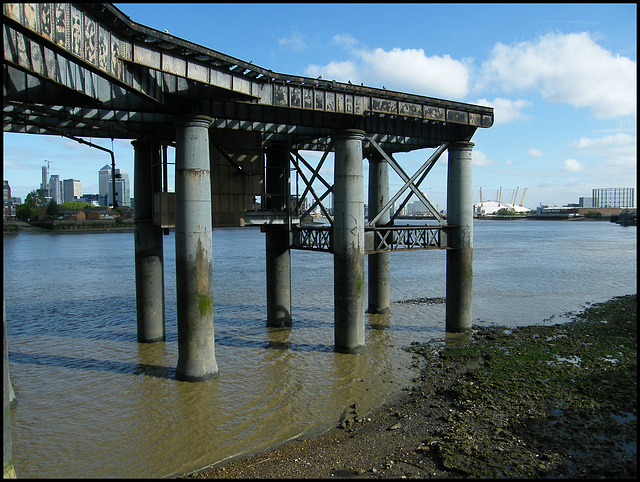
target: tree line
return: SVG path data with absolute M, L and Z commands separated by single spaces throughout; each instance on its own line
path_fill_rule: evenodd
M 59 214 L 60 210 L 67 209 L 83 209 L 94 206 L 88 203 L 80 201 L 70 201 L 59 204 L 52 198 L 47 204 L 43 190 L 33 190 L 27 194 L 24 203 L 16 206 L 16 217 L 18 220 L 25 221 L 37 218 L 38 210 L 46 205 L 47 209 L 46 214 L 48 218 L 55 218 Z

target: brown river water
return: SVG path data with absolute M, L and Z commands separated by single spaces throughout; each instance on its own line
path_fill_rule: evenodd
M 214 229 L 214 314 L 218 379 L 195 383 L 176 381 L 177 345 L 175 295 L 174 235 L 164 236 L 167 342 L 141 345 L 136 340 L 133 233 L 4 235 L 4 280 L 11 379 L 19 402 L 11 411 L 13 464 L 19 477 L 167 477 L 190 472 L 230 457 L 266 449 L 295 437 L 308 437 L 336 425 L 342 411 L 354 402 L 360 404 L 360 414 L 400 396 L 417 373 L 404 346 L 444 335 L 444 303 L 402 303 L 413 298 L 445 298 L 445 251 L 427 251 L 391 254 L 392 314 L 366 316 L 366 349 L 359 355 L 333 353 L 333 257 L 327 253 L 292 251 L 292 308 L 294 327 L 288 330 L 266 328 L 264 235 L 254 228 Z M 585 303 L 636 292 L 636 230 L 605 222 L 483 221 L 474 223 L 474 323 L 515 325 L 562 321 L 562 313 L 583 309 Z

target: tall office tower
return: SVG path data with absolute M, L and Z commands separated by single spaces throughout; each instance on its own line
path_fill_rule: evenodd
M 116 169 L 116 173 L 120 174 L 121 188 L 118 192 L 121 193 L 117 203 L 121 206 L 131 206 L 130 183 L 128 172 L 126 169 Z
M 117 203 L 119 207 L 127 206 L 131 206 L 130 191 L 130 182 L 127 170 L 121 169 L 115 169 L 115 186 Z M 113 195 L 112 180 L 109 176 L 107 183 L 106 201 L 107 199 L 106 205 L 113 205 L 112 199 Z M 109 168 L 109 175 L 111 171 Z
M 111 190 L 110 191 L 111 173 L 111 168 L 109 165 L 105 165 L 104 167 L 99 170 L 99 193 L 98 191 L 100 205 L 107 206 L 111 204 L 109 202 Z
M 108 206 L 113 205 L 113 196 L 111 168 L 108 164 L 99 170 L 99 204 Z M 131 206 L 130 191 L 130 181 L 128 171 L 124 169 L 115 169 L 116 179 L 116 198 L 118 206 Z
M 52 200 L 59 204 L 63 203 L 63 196 L 62 181 L 59 180 L 59 175 L 51 175 L 49 178 L 49 194 Z
M 82 197 L 82 183 L 78 180 L 71 179 L 67 179 L 63 181 L 63 202 L 72 202 Z
M 46 165 L 42 167 L 42 181 L 40 187 L 40 191 L 41 189 L 44 193 L 45 197 L 49 197 L 49 188 L 47 180 L 48 180 L 48 169 Z

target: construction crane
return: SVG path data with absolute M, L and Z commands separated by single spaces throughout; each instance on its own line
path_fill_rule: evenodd
M 519 206 L 523 207 L 523 204 L 527 189 L 526 186 L 523 191 L 523 192 L 520 202 Z

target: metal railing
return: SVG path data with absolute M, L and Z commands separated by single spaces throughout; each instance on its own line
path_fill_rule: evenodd
M 311 250 L 318 251 L 333 252 L 333 245 L 332 241 L 333 233 L 333 228 L 330 226 L 303 226 L 297 226 L 292 228 L 292 236 L 290 246 L 292 249 Z
M 388 227 L 367 227 L 365 230 L 365 245 L 367 254 L 372 254 L 380 252 L 434 249 L 446 249 L 446 226 L 392 226 Z
M 371 254 L 383 252 L 433 249 L 447 249 L 446 226 L 391 226 L 387 227 L 365 227 L 365 254 Z M 333 228 L 329 226 L 297 226 L 292 228 L 292 234 L 291 249 L 311 250 L 329 252 L 333 252 L 332 238 Z

